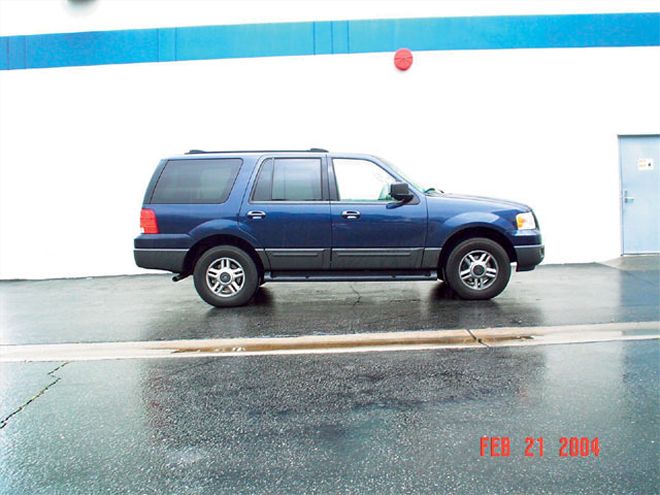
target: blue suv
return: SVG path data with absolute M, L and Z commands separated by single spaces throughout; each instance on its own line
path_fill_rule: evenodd
M 172 271 L 176 282 L 192 274 L 198 294 L 209 304 L 220 307 L 243 305 L 250 301 L 261 283 L 281 281 L 352 281 L 443 280 L 463 299 L 489 299 L 501 293 L 509 281 L 512 262 L 518 271 L 531 270 L 543 260 L 544 248 L 536 217 L 528 206 L 508 201 L 449 194 L 416 184 L 390 163 L 368 154 L 334 153 L 315 148 L 303 151 L 232 151 L 208 152 L 196 150 L 160 161 L 146 190 L 140 224 L 143 233 L 134 240 L 134 258 L 139 267 Z

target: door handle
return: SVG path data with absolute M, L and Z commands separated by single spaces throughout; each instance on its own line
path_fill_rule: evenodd
M 359 211 L 355 210 L 346 210 L 341 213 L 341 217 L 348 219 L 358 219 L 361 215 Z
M 255 219 L 261 219 L 265 217 L 266 213 L 262 211 L 258 210 L 252 210 L 247 212 L 247 216 L 250 218 Z
M 626 203 L 634 201 L 636 199 L 633 197 L 628 195 L 628 190 L 624 190 L 623 195 L 623 201 Z

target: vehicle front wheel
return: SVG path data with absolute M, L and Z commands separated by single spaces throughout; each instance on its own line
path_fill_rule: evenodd
M 227 245 L 214 247 L 208 250 L 200 257 L 195 265 L 193 278 L 195 287 L 201 298 L 208 303 L 217 307 L 229 307 L 240 306 L 247 303 L 253 296 L 259 286 L 259 277 L 257 268 L 251 257 L 242 250 L 236 247 Z
M 506 287 L 510 278 L 511 272 L 510 260 L 506 251 L 499 243 L 487 238 L 472 238 L 464 241 L 457 245 L 450 253 L 445 266 L 445 280 L 458 296 L 464 299 L 475 300 L 481 300 L 490 299 L 500 294 Z

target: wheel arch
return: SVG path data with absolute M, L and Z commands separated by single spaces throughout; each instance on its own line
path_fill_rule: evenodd
M 450 254 L 456 246 L 465 240 L 478 237 L 487 238 L 496 242 L 502 246 L 506 252 L 511 262 L 516 262 L 517 258 L 515 250 L 511 241 L 501 232 L 493 228 L 478 226 L 465 228 L 453 233 L 443 244 L 438 262 L 438 271 L 444 275 L 445 266 Z
M 197 260 L 210 248 L 222 245 L 230 245 L 240 248 L 248 254 L 254 262 L 258 271 L 260 279 L 263 279 L 265 269 L 262 261 L 255 248 L 247 241 L 237 236 L 229 234 L 216 234 L 204 238 L 196 242 L 189 250 L 185 257 L 183 265 L 184 273 L 189 274 L 193 272 Z

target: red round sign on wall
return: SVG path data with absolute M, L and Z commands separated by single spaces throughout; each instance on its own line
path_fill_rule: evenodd
M 408 70 L 411 66 L 413 61 L 413 57 L 412 53 L 409 49 L 405 48 L 401 48 L 395 52 L 394 61 L 396 68 L 402 71 Z

